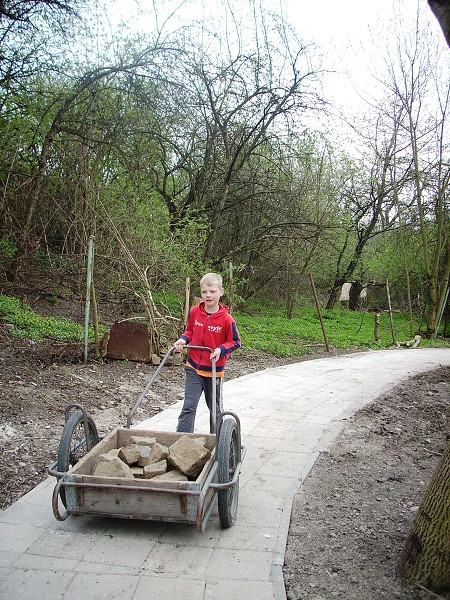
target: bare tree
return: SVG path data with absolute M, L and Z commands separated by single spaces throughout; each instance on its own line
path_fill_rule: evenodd
M 45 13 L 56 15 L 63 14 L 76 15 L 78 9 L 86 2 L 83 0 L 2 0 L 0 3 L 0 21 L 20 22 L 32 25 L 35 18 Z
M 449 152 L 447 124 L 450 107 L 450 81 L 447 72 L 439 71 L 439 51 L 420 24 L 419 12 L 415 32 L 400 39 L 396 56 L 390 56 L 387 62 L 389 77 L 384 81 L 399 108 L 397 113 L 399 130 L 404 144 L 404 156 L 408 156 L 411 164 L 411 179 L 419 223 L 423 255 L 423 263 L 428 295 L 427 335 L 434 336 L 449 282 L 450 268 L 450 249 L 448 203 L 448 190 L 450 178 Z
M 204 260 L 210 260 L 218 253 L 217 236 L 226 219 L 226 213 L 236 205 L 239 194 L 243 209 L 248 190 L 252 187 L 253 170 L 264 148 L 287 135 L 290 123 L 307 111 L 311 111 L 322 105 L 316 87 L 319 71 L 311 66 L 308 50 L 296 40 L 288 40 L 282 25 L 278 45 L 269 41 L 265 33 L 244 51 L 239 42 L 217 46 L 215 38 L 202 30 L 198 36 L 190 35 L 188 39 L 207 38 L 214 48 L 214 53 L 195 42 L 181 43 L 176 63 L 167 63 L 163 87 L 168 92 L 160 99 L 156 108 L 158 119 L 153 135 L 156 142 L 158 164 L 152 170 L 152 182 L 163 198 L 170 213 L 174 230 L 188 218 L 194 218 L 206 225 L 208 232 L 204 253 Z
M 351 281 L 360 263 L 363 252 L 367 244 L 373 237 L 381 234 L 394 224 L 396 216 L 392 211 L 394 203 L 394 184 L 396 192 L 402 185 L 402 179 L 393 181 L 392 174 L 392 167 L 396 152 L 396 142 L 397 128 L 390 131 L 385 129 L 382 116 L 378 116 L 374 127 L 366 138 L 367 148 L 372 148 L 372 153 L 366 158 L 366 165 L 372 158 L 372 164 L 369 168 L 366 176 L 362 176 L 364 164 L 355 178 L 352 174 L 342 189 L 342 203 L 345 208 L 342 217 L 348 228 L 338 255 L 335 278 L 326 305 L 327 310 L 333 308 L 339 291 L 344 283 Z M 367 122 L 365 137 L 367 132 Z
M 234 263 L 242 265 L 241 274 L 246 283 L 242 293 L 247 298 L 263 289 L 268 294 L 274 293 L 286 302 L 286 314 L 291 316 L 296 300 L 296 296 L 307 276 L 308 271 L 326 256 L 326 245 L 324 241 L 335 214 L 334 206 L 338 187 L 333 168 L 335 158 L 327 144 L 321 138 L 306 134 L 302 136 L 292 136 L 290 146 L 283 145 L 280 139 L 260 146 L 258 156 L 254 156 L 230 189 L 228 208 L 221 221 L 221 226 L 217 233 L 216 257 L 219 262 L 232 259 Z
M 219 192 L 214 199 L 211 214 L 211 227 L 205 250 L 205 260 L 212 257 L 215 239 L 221 217 L 227 205 L 231 184 L 248 160 L 266 140 L 275 122 L 300 110 L 313 109 L 313 101 L 307 90 L 307 80 L 315 74 L 310 70 L 301 73 L 298 66 L 301 50 L 291 62 L 291 79 L 285 83 L 279 81 L 271 82 L 273 75 L 261 67 L 256 58 L 241 57 L 219 73 L 209 73 L 202 66 L 200 75 L 206 95 L 211 126 L 219 134 L 216 139 L 223 157 L 221 168 Z M 235 101 L 230 105 L 226 98 L 231 92 Z

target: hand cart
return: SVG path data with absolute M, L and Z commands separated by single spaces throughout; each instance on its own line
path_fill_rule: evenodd
M 151 431 L 131 428 L 133 416 L 174 350 L 173 346 L 166 354 L 129 414 L 126 427 L 114 429 L 101 440 L 93 417 L 79 404 L 73 404 L 67 407 L 65 415 L 66 421 L 59 444 L 57 461 L 48 468 L 48 472 L 57 479 L 52 498 L 53 512 L 57 520 L 65 520 L 70 515 L 90 515 L 194 524 L 203 532 L 217 500 L 219 517 L 222 527 L 227 528 L 233 526 L 237 515 L 239 488 L 239 476 L 246 449 L 241 443 L 241 431 L 239 418 L 234 412 L 224 411 L 216 416 L 216 360 L 212 361 L 213 392 L 212 405 L 212 422 L 216 424 L 215 433 L 210 434 Z M 93 476 L 92 472 L 99 456 L 127 444 L 131 436 L 147 437 L 169 447 L 181 436 L 205 439 L 205 445 L 211 452 L 211 456 L 196 479 L 192 481 L 178 481 Z M 213 352 L 210 347 L 186 345 L 186 349 L 193 348 Z M 61 513 L 60 502 L 66 509 Z

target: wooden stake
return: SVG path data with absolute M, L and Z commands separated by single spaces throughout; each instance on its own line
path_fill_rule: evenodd
M 396 337 L 395 328 L 393 320 L 393 317 L 391 304 L 389 287 L 388 280 L 386 280 L 386 287 L 389 310 L 390 318 L 391 329 L 393 344 L 395 346 L 397 346 L 397 342 Z
M 188 323 L 187 322 L 190 308 L 190 278 L 188 277 L 186 278 L 185 291 L 185 298 L 184 319 L 184 324 Z
M 380 339 L 379 333 L 380 317 L 380 313 L 376 313 L 375 317 L 374 328 L 374 338 L 377 343 Z
M 324 338 L 326 348 L 327 352 L 330 352 L 330 350 L 326 333 L 322 317 L 320 306 L 316 292 L 316 291 L 312 274 L 310 272 L 309 276 L 313 293 L 320 322 Z
M 233 269 L 233 265 L 232 261 L 229 261 L 229 288 L 228 292 L 229 302 L 229 312 L 231 315 L 233 308 L 233 302 L 234 288 Z
M 85 307 L 84 341 L 84 354 L 83 361 L 86 365 L 88 358 L 88 348 L 89 326 L 90 307 L 91 291 L 92 269 L 93 248 L 94 240 L 94 236 L 91 235 L 88 242 L 87 270 L 86 294 Z

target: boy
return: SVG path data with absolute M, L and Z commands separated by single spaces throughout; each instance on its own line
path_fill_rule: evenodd
M 177 432 L 193 432 L 196 412 L 201 393 L 204 392 L 207 405 L 210 411 L 210 433 L 215 432 L 215 425 L 212 421 L 212 359 L 216 358 L 216 417 L 222 412 L 221 395 L 221 384 L 228 355 L 235 350 L 241 347 L 240 337 L 234 320 L 228 312 L 228 307 L 219 303 L 224 293 L 222 285 L 222 278 L 219 274 L 207 273 L 200 281 L 201 296 L 202 300 L 197 306 L 193 306 L 190 310 L 186 328 L 184 332 L 174 345 L 175 352 L 181 352 L 186 343 L 195 346 L 206 346 L 212 349 L 212 353 L 204 350 L 189 349 L 186 364 L 185 395 L 183 407 L 178 419 Z

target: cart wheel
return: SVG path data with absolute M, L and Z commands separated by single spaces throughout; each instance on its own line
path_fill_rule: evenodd
M 241 459 L 240 457 L 241 449 L 235 419 L 228 418 L 223 421 L 220 431 L 217 449 L 218 469 L 218 483 L 227 483 L 233 479 L 237 466 Z M 226 489 L 218 490 L 218 504 L 219 516 L 222 527 L 227 528 L 232 526 L 236 519 L 238 503 L 239 485 L 239 478 L 234 485 Z
M 88 431 L 86 435 L 84 424 L 84 416 L 82 411 L 78 410 L 72 413 L 66 422 L 62 434 L 58 450 L 57 467 L 58 472 L 66 473 L 70 467 L 76 464 L 87 452 L 87 439 L 89 439 L 91 448 L 99 443 L 99 437 L 96 425 L 91 416 L 87 414 L 87 419 Z M 65 507 L 67 507 L 64 486 L 62 486 L 60 492 L 61 499 Z

